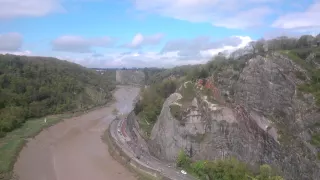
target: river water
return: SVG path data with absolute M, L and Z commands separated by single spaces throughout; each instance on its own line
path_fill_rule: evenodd
M 19 157 L 14 167 L 14 173 L 18 176 L 20 180 L 131 180 L 136 179 L 133 173 L 132 173 L 116 161 L 109 155 L 107 145 L 101 141 L 101 137 L 104 132 L 114 117 L 112 112 L 116 107 L 120 113 L 129 113 L 132 109 L 132 102 L 139 92 L 139 88 L 124 86 L 119 86 L 114 94 L 116 102 L 106 107 L 92 111 L 83 115 L 65 120 L 43 131 L 33 139 L 29 141 L 19 154 Z

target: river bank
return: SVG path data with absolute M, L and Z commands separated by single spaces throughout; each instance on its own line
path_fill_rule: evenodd
M 115 98 L 113 98 L 104 104 L 97 105 L 89 108 L 66 112 L 62 114 L 47 115 L 47 116 L 39 118 L 29 119 L 20 127 L 8 133 L 4 137 L 0 138 L 0 179 L 5 180 L 13 179 L 17 179 L 14 174 L 13 171 L 14 164 L 19 156 L 20 152 L 27 143 L 44 130 L 60 122 L 71 118 L 80 116 L 92 111 L 107 107 L 115 102 Z M 123 86 L 119 86 L 113 90 L 112 93 L 113 95 L 119 87 L 120 88 Z
M 66 119 L 42 131 L 32 139 L 28 139 L 28 143 L 22 149 L 14 166 L 14 171 L 15 175 L 19 176 L 20 180 L 38 180 L 45 179 L 50 180 L 89 179 L 112 179 L 116 178 L 121 179 L 135 179 L 134 174 L 130 172 L 110 157 L 107 150 L 107 146 L 101 141 L 101 136 L 111 121 L 114 117 L 112 111 L 116 108 L 120 113 L 129 112 L 133 108 L 129 106 L 138 93 L 139 89 L 132 87 L 122 87 L 117 88 L 114 94 L 116 102 L 106 107 L 100 108 L 79 116 Z

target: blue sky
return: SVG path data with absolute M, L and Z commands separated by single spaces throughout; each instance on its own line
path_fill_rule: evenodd
M 130 0 L 0 0 L 0 53 L 8 53 L 35 56 L 50 56 L 75 62 L 88 67 L 171 67 L 176 65 L 202 63 L 206 62 L 214 55 L 222 51 L 231 51 L 244 46 L 249 42 L 261 38 L 269 38 L 283 35 L 318 34 L 320 25 L 320 0 L 244 0 L 240 1 L 232 0 Z

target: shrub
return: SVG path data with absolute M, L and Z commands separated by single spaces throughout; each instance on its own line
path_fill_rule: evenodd
M 279 176 L 275 176 L 273 171 L 271 167 L 269 165 L 263 164 L 265 165 L 261 165 L 260 168 L 260 174 L 256 176 L 256 178 L 254 179 L 259 180 L 283 180 L 283 178 Z
M 174 117 L 178 120 L 181 120 L 182 119 L 182 115 L 181 108 L 180 106 L 176 104 L 172 104 L 171 106 L 170 104 L 170 111 L 173 117 Z
M 203 179 L 207 177 L 206 168 L 206 163 L 208 162 L 204 161 L 197 161 L 191 164 L 191 168 L 193 172 L 193 174 L 200 178 L 201 179 Z
M 177 160 L 177 166 L 184 169 L 196 177 L 201 180 L 250 180 L 248 179 L 255 180 L 283 180 L 283 178 L 279 176 L 275 176 L 272 169 L 269 165 L 264 165 L 260 166 L 260 171 L 257 175 L 252 175 L 253 173 L 248 169 L 246 164 L 239 161 L 235 158 L 229 158 L 222 160 L 210 161 L 206 161 L 202 160 L 202 161 L 191 162 L 190 158 L 186 155 L 184 151 L 180 151 Z
M 135 104 L 134 111 L 139 117 L 140 119 L 140 125 L 145 134 L 147 135 L 146 138 L 148 138 L 153 127 L 157 119 L 157 118 L 161 112 L 162 106 L 166 98 L 176 91 L 177 86 L 177 82 L 173 80 L 166 80 L 164 81 L 156 84 L 152 84 L 149 88 L 145 89 L 141 92 L 141 96 L 142 98 L 139 102 Z
M 189 170 L 190 169 L 191 161 L 191 160 L 186 154 L 183 150 L 180 150 L 180 151 L 177 158 L 176 163 L 177 167 L 184 168 L 185 170 Z
M 294 49 L 296 50 L 286 51 L 287 52 L 282 51 L 281 53 L 285 54 L 286 55 L 292 60 L 303 68 L 307 70 L 308 72 L 309 77 L 311 77 L 311 81 L 302 85 L 298 86 L 298 90 L 302 92 L 312 93 L 316 100 L 316 104 L 320 106 L 320 70 L 314 68 L 312 64 L 304 60 L 308 53 L 310 54 L 311 50 L 315 50 L 313 49 Z M 302 80 L 306 80 L 306 77 L 300 72 L 295 71 L 295 74 L 298 78 Z
M 164 81 L 157 86 L 156 85 L 156 90 L 159 95 L 163 98 L 167 98 L 168 97 L 173 93 L 176 91 L 177 87 L 177 82 L 173 80 L 166 80 Z
M 249 173 L 249 172 L 245 164 L 241 162 L 234 158 L 227 158 L 229 159 L 222 160 L 218 160 L 214 162 L 208 163 L 207 167 L 209 172 L 209 178 L 213 180 L 231 180 L 235 179 L 240 180 L 246 180 Z
M 306 76 L 304 75 L 305 74 L 300 71 L 295 71 L 295 75 L 298 79 L 302 80 L 306 80 Z
M 135 104 L 134 109 L 135 114 L 139 114 L 143 109 L 143 105 L 142 105 L 141 101 L 139 101 Z
M 180 92 L 183 97 L 181 100 L 185 102 L 188 101 L 192 101 L 194 98 L 196 94 L 195 93 L 194 84 L 191 82 L 187 82 L 186 84 L 186 88 L 184 85 L 185 84 L 183 84 Z
M 320 133 L 316 134 L 315 133 L 312 137 L 311 142 L 311 144 L 315 146 L 320 147 Z

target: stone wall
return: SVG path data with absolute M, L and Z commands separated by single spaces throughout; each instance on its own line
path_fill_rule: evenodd
M 112 135 L 110 129 L 111 126 L 112 128 L 112 124 L 110 124 L 110 125 L 105 134 L 103 138 L 104 140 L 108 145 L 110 155 L 119 162 L 124 165 L 128 168 L 132 170 L 136 173 L 143 177 L 150 179 L 172 180 L 170 178 L 166 177 L 156 170 L 146 166 L 142 164 L 133 157 L 130 156 L 128 152 L 120 147 L 120 145 L 116 141 Z M 118 121 L 114 121 L 111 123 L 116 123 Z

